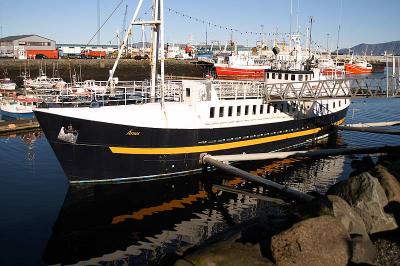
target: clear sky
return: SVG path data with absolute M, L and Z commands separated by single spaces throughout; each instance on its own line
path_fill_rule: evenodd
M 204 0 L 200 1 L 178 0 L 165 0 L 166 42 L 177 43 L 187 43 L 191 37 L 194 44 L 205 41 L 205 33 L 208 32 L 208 40 L 218 40 L 223 43 L 229 39 L 233 28 L 233 38 L 241 44 L 254 45 L 256 40 L 261 39 L 260 35 L 245 33 L 249 32 L 262 32 L 266 33 L 283 32 L 289 32 L 290 24 L 290 0 Z M 349 47 L 362 43 L 376 43 L 400 40 L 399 14 L 400 10 L 400 0 L 293 0 L 292 27 L 294 32 L 297 24 L 297 13 L 301 33 L 306 33 L 310 16 L 314 17 L 312 35 L 314 40 L 325 48 L 327 43 L 327 34 L 329 34 L 329 45 L 332 51 L 336 48 L 337 36 L 339 21 L 341 26 L 339 47 Z M 0 0 L 0 33 L 3 37 L 11 35 L 30 34 L 36 34 L 53 39 L 58 43 L 87 43 L 96 31 L 97 25 L 97 0 Z M 101 44 L 116 44 L 115 32 L 122 27 L 126 5 L 128 5 L 127 24 L 130 20 L 138 0 L 123 0 L 123 2 L 101 31 Z M 100 0 L 100 14 L 101 24 L 108 17 L 121 0 Z M 151 7 L 151 0 L 145 0 L 141 15 Z M 134 41 L 141 41 L 140 29 L 136 27 Z M 204 24 L 188 17 L 189 16 L 212 23 Z M 93 38 L 92 44 L 97 44 L 97 38 Z M 177 14 L 168 10 L 175 10 L 183 14 Z M 149 38 L 149 31 L 147 30 L 147 41 Z M 274 38 L 266 34 L 266 38 Z

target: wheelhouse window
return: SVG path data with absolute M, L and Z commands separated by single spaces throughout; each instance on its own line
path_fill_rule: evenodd
M 190 97 L 190 88 L 186 88 L 186 97 Z
M 241 114 L 241 106 L 237 106 L 237 116 L 240 116 Z
M 282 79 L 282 74 L 280 72 L 278 75 L 278 79 Z
M 231 117 L 233 112 L 233 107 L 231 106 L 229 106 L 228 111 L 228 116 Z
M 264 105 L 260 105 L 260 114 L 263 114 L 264 110 Z
M 272 79 L 275 79 L 275 73 L 272 73 Z
M 291 76 L 291 80 L 294 81 L 295 81 L 295 75 L 293 73 Z
M 303 75 L 299 75 L 298 78 L 299 81 L 303 81 Z
M 339 107 L 341 107 L 341 100 L 339 100 Z
M 210 110 L 210 118 L 214 118 L 215 116 L 215 107 L 211 107 Z
M 336 104 L 337 103 L 333 102 L 333 108 L 336 108 Z
M 249 113 L 249 105 L 246 105 L 245 108 L 245 115 L 248 115 Z
M 270 109 L 271 105 L 269 103 L 267 106 L 267 113 L 270 113 Z
M 267 79 L 269 79 L 269 73 L 267 73 Z
M 255 105 L 253 105 L 252 114 L 255 115 L 256 115 L 257 106 Z
M 288 80 L 289 79 L 289 75 L 287 74 L 285 74 L 285 80 Z
M 274 113 L 277 113 L 277 108 L 278 110 L 277 105 L 277 104 L 274 104 Z
M 220 107 L 219 110 L 219 117 L 223 117 L 224 115 L 224 107 Z

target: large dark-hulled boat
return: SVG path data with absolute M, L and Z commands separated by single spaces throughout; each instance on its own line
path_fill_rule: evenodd
M 307 90 L 314 90 L 309 82 L 318 78 L 314 71 L 268 70 L 265 76 L 265 82 L 257 82 L 205 80 L 194 80 L 164 81 L 163 60 L 163 53 L 161 53 L 161 78 L 157 80 L 157 58 L 159 46 L 164 48 L 163 37 L 163 29 L 162 0 L 155 2 L 154 21 L 145 23 L 153 25 L 155 40 L 160 33 L 161 44 L 153 40 L 152 77 L 151 86 L 135 87 L 136 93 L 139 89 L 143 98 L 135 104 L 115 106 L 105 106 L 97 101 L 89 107 L 65 108 L 37 108 L 35 114 L 47 138 L 70 181 L 79 182 L 118 181 L 132 179 L 142 179 L 187 174 L 202 170 L 199 161 L 200 153 L 219 154 L 231 154 L 276 151 L 303 144 L 327 135 L 332 129 L 332 125 L 343 121 L 350 102 L 342 90 L 342 98 L 321 97 L 322 90 L 318 94 Z M 110 94 L 117 88 L 113 82 L 113 73 L 125 45 L 121 46 L 118 58 L 110 75 Z M 142 2 L 140 0 L 130 26 L 141 23 L 135 21 Z M 276 90 L 286 85 L 289 90 L 284 95 Z M 296 89 L 309 98 L 296 98 Z M 126 34 L 124 44 L 130 35 Z

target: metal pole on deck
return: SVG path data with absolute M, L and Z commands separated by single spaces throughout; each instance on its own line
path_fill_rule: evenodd
M 388 56 L 387 54 L 386 56 L 386 84 L 387 82 L 386 87 L 386 96 L 388 99 L 389 95 L 389 68 L 388 61 L 389 63 Z
M 158 53 L 159 49 L 159 24 L 154 24 L 152 27 L 152 49 L 151 70 L 151 89 L 150 93 L 151 101 L 155 101 L 156 92 L 157 72 Z M 159 0 L 153 0 L 153 18 L 155 21 L 159 20 L 160 16 L 159 15 Z
M 395 61 L 395 57 L 393 54 L 393 60 L 392 73 L 393 87 L 393 91 L 392 96 L 394 96 L 396 91 L 397 91 L 396 85 L 398 84 L 396 84 L 395 73 L 396 66 Z
M 165 72 L 164 68 L 165 58 L 164 44 L 165 46 L 164 39 L 164 0 L 160 0 L 160 15 L 159 13 L 160 19 L 160 37 L 161 55 L 161 59 L 160 57 L 161 63 L 161 89 L 161 106 L 163 110 L 164 108 L 164 95 L 165 83 L 164 85 L 165 79 Z

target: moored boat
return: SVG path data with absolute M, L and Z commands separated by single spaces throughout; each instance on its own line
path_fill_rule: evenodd
M 267 95 L 271 88 L 269 84 L 274 84 L 272 91 L 279 87 L 275 83 L 294 83 L 289 87 L 295 89 L 302 88 L 304 83 L 316 79 L 315 72 L 309 72 L 278 70 L 269 77 L 263 75 L 265 82 L 253 81 L 188 80 L 164 81 L 163 71 L 164 59 L 161 53 L 161 79 L 157 79 L 157 65 L 153 57 L 151 86 L 138 86 L 146 96 L 137 104 L 110 106 L 94 105 L 90 107 L 66 108 L 37 108 L 35 114 L 47 138 L 64 170 L 71 182 L 83 182 L 116 181 L 135 179 L 145 179 L 193 173 L 202 169 L 199 159 L 200 153 L 219 154 L 231 154 L 275 151 L 306 144 L 332 132 L 332 125 L 342 123 L 350 103 L 345 93 L 340 100 L 327 97 L 320 99 L 310 98 L 306 100 L 293 98 L 289 100 L 280 98 L 281 93 Z M 153 28 L 156 33 L 163 32 L 162 10 L 153 20 L 157 22 Z M 108 80 L 112 81 L 117 62 L 124 48 L 123 44 L 116 62 Z M 153 42 L 155 51 L 164 46 L 162 38 L 160 44 Z M 274 74 L 274 80 L 281 75 L 281 81 L 270 82 Z M 311 91 L 315 85 L 307 83 Z M 162 0 L 154 2 L 162 6 Z M 126 34 L 124 44 L 130 35 Z M 111 87 L 117 87 L 111 82 Z M 136 20 L 135 15 L 131 24 Z
M 372 65 L 365 60 L 359 60 L 354 62 L 350 61 L 350 63 L 346 63 L 345 66 L 345 70 L 346 74 L 368 74 L 372 73 L 373 69 Z
M 271 68 L 271 63 L 267 58 L 263 58 L 256 56 L 252 56 L 249 54 L 236 54 L 228 56 L 222 56 L 218 57 L 217 61 L 214 65 L 215 70 L 217 78 L 263 78 L 265 70 Z
M 3 102 L 0 106 L 1 116 L 6 117 L 14 119 L 30 119 L 34 118 L 34 114 L 33 111 L 37 106 L 39 100 L 35 98 L 16 98 L 11 100 Z
M 16 83 L 12 82 L 11 79 L 7 78 L 3 78 L 5 79 L 0 79 L 0 91 L 14 91 L 16 88 Z
M 325 76 L 334 75 L 340 75 L 344 74 L 344 67 L 343 63 L 335 62 L 334 61 L 332 58 L 319 58 L 318 61 L 318 67 L 320 70 L 322 75 L 327 75 Z

